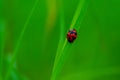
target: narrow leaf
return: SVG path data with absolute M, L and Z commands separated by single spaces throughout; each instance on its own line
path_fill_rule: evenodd
M 18 39 L 16 46 L 14 50 L 12 59 L 8 69 L 8 71 L 6 75 L 5 80 L 8 80 L 11 70 L 16 59 L 17 53 L 18 50 L 22 39 L 27 28 L 30 20 L 34 11 L 36 7 L 38 2 L 40 1 L 38 0 L 36 0 L 30 13 L 28 16 L 28 17 L 23 28 L 19 38 Z
M 67 39 L 66 38 L 64 42 L 60 41 L 58 47 L 58 48 L 55 59 L 53 70 L 51 80 L 56 80 L 61 71 L 64 64 L 69 54 L 68 50 L 69 48 L 69 52 L 71 50 L 71 46 L 72 44 L 67 43 Z M 81 13 L 82 9 L 84 11 L 83 9 L 85 8 L 85 10 L 87 6 L 84 6 L 86 2 L 86 5 L 88 3 L 87 0 L 80 0 L 80 1 L 77 8 L 73 18 L 72 22 L 70 26 L 70 29 L 77 28 L 77 30 L 80 28 L 80 24 L 77 23 L 81 23 L 82 17 L 81 18 Z M 61 7 L 61 12 L 63 12 L 62 9 Z M 61 34 L 61 36 L 63 35 L 65 34 Z

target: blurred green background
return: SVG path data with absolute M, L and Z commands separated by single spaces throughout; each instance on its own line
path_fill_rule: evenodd
M 51 78 L 56 54 L 60 38 L 60 33 L 65 34 L 61 36 L 65 39 L 66 37 L 67 31 L 69 31 L 70 26 L 78 4 L 80 0 L 62 0 L 62 9 L 64 17 L 64 29 L 65 30 L 61 31 L 60 26 L 61 25 L 60 20 L 61 16 L 60 11 L 61 6 L 59 6 L 60 0 L 38 0 L 35 7 L 36 0 L 0 0 L 0 80 L 50 80 Z M 82 19 L 79 23 L 80 29 L 77 29 L 78 34 L 77 38 L 74 43 L 70 44 L 67 41 L 67 45 L 71 47 L 67 49 L 65 54 L 67 53 L 69 54 L 62 64 L 64 65 L 60 70 L 59 74 L 55 80 L 120 80 L 120 0 L 84 0 L 84 4 L 86 4 L 82 9 L 82 16 L 81 14 Z M 26 24 L 26 28 L 21 40 L 19 42 L 19 38 L 25 26 Z M 14 55 L 16 48 L 17 47 L 17 52 L 14 59 Z M 18 40 L 20 45 L 18 47 L 16 45 L 18 44 Z M 32 14 L 33 6 L 35 6 Z M 8 78 L 5 77 L 8 75 Z

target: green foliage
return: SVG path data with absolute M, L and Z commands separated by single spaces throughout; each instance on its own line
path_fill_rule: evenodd
M 0 80 L 51 80 L 108 80 L 120 80 L 120 68 L 119 70 L 120 64 L 120 25 L 119 21 L 120 17 L 120 12 L 119 7 L 120 1 L 112 0 L 109 1 L 105 0 L 10 0 L 12 1 L 7 0 L 1 2 L 5 4 L 0 5 L 0 9 L 2 9 L 0 15 L 0 73 Z M 66 33 L 71 29 L 76 29 L 78 34 L 77 38 L 74 43 L 68 43 L 66 39 Z
M 2 74 L 3 70 L 2 71 L 3 65 L 2 67 L 3 63 L 3 53 L 4 41 L 4 26 L 5 28 L 4 22 L 0 20 L 0 78 L 2 78 Z
M 33 6 L 33 7 L 28 17 L 22 30 L 19 38 L 18 37 L 18 42 L 17 42 L 14 50 L 13 53 L 12 59 L 9 65 L 7 73 L 5 77 L 5 80 L 8 80 L 10 73 L 12 69 L 14 63 L 16 59 L 17 53 L 19 52 L 17 52 L 19 48 L 21 41 L 25 32 L 29 22 L 34 11 L 39 0 L 36 0 L 34 5 Z
M 59 10 L 61 11 L 61 15 L 60 13 L 61 19 L 61 23 L 59 24 L 63 24 L 59 27 L 61 27 L 61 33 L 60 37 L 61 35 L 60 39 L 57 52 L 56 55 L 54 64 L 52 76 L 51 80 L 56 80 L 56 79 L 60 72 L 61 71 L 66 59 L 69 55 L 68 49 L 70 51 L 71 48 L 69 47 L 73 45 L 71 44 L 69 44 L 65 38 L 64 43 L 63 40 L 62 36 L 64 36 L 64 34 L 62 34 L 62 31 L 64 31 L 63 28 L 64 30 L 64 25 L 62 21 L 64 20 L 63 13 L 62 14 L 63 10 L 62 12 L 63 9 Z M 78 19 L 80 15 L 82 8 L 87 8 L 87 6 L 84 6 L 85 1 L 84 0 L 80 0 L 80 1 L 77 8 L 75 13 L 71 24 L 70 29 L 74 29 L 73 28 L 78 30 L 80 26 L 80 24 L 74 25 L 77 23 L 75 22 L 81 23 L 81 16 L 79 20 Z M 87 4 L 87 1 L 86 2 Z

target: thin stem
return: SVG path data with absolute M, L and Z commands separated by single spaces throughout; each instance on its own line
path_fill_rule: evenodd
M 55 80 L 56 78 L 57 73 L 56 70 L 56 66 L 58 62 L 60 54 L 59 51 L 61 51 L 61 47 L 64 40 L 64 36 L 63 38 L 64 32 L 64 24 L 65 26 L 64 19 L 64 13 L 63 9 L 62 0 L 59 0 L 59 7 L 60 13 L 59 11 L 60 15 L 60 37 L 58 38 L 60 38 L 57 50 L 55 59 L 52 73 L 51 80 Z
M 79 17 L 83 7 L 85 0 L 80 0 L 80 1 L 77 8 L 75 13 L 73 17 L 73 19 L 70 26 L 70 29 L 72 29 L 77 21 Z
M 10 73 L 12 69 L 14 63 L 16 59 L 18 49 L 19 49 L 20 44 L 25 32 L 30 20 L 35 9 L 39 0 L 36 0 L 32 9 L 25 23 L 19 38 L 18 39 L 16 46 L 14 50 L 12 59 L 8 69 L 8 71 L 6 75 L 5 80 L 8 80 Z
M 85 2 L 85 0 L 80 0 L 80 1 L 77 8 L 72 21 L 70 27 L 71 30 L 74 26 L 75 28 L 75 25 L 80 15 Z M 64 50 L 65 47 L 67 43 L 67 38 L 64 42 L 62 50 Z M 78 30 L 80 27 L 81 26 L 78 26 Z M 80 21 L 79 23 L 81 23 Z
M 59 45 L 58 45 L 57 53 L 56 53 L 55 62 L 54 62 L 54 67 L 53 67 L 52 77 L 51 80 L 56 80 L 57 76 L 58 76 L 64 64 L 65 60 L 66 59 L 68 54 L 66 52 L 68 48 L 70 49 L 70 45 L 67 45 L 67 39 L 65 39 L 64 43 L 61 42 L 60 40 Z M 77 9 L 77 8 L 75 14 L 73 18 L 71 25 L 70 25 L 70 29 L 76 26 L 75 25 L 81 13 L 81 11 L 83 7 L 83 4 L 84 4 L 85 0 L 80 0 L 79 4 L 78 5 Z M 61 36 L 65 34 L 61 34 Z M 62 9 L 61 12 L 63 12 Z M 61 46 L 61 44 L 64 44 Z M 59 37 L 62 38 L 62 37 Z M 62 14 L 61 14 L 62 15 Z M 61 16 L 62 17 L 62 16 Z M 62 27 L 62 26 L 61 27 Z M 79 27 L 80 27 L 80 26 Z M 79 28 L 78 29 L 79 29 Z M 62 30 L 62 29 L 61 30 Z

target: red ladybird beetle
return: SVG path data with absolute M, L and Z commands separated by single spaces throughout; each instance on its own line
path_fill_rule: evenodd
M 67 38 L 68 42 L 73 43 L 71 42 L 75 42 L 74 41 L 77 37 L 77 33 L 75 29 L 71 30 L 69 30 L 67 34 Z

